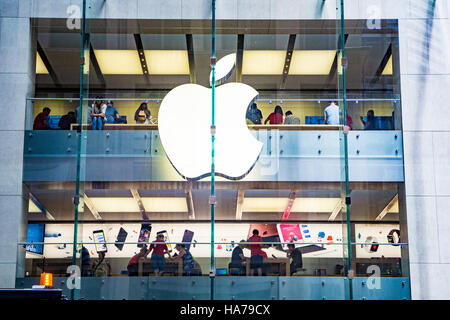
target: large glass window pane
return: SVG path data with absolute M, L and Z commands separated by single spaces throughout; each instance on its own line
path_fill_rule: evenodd
M 345 299 L 409 298 L 408 242 L 405 231 L 406 223 L 399 74 L 398 21 L 381 19 L 378 24 L 346 19 L 344 4 L 339 0 L 331 5 L 333 17 L 325 19 L 306 19 L 298 5 L 292 5 L 299 19 L 288 19 L 273 12 L 271 19 L 254 19 L 244 15 L 229 19 L 222 3 L 213 14 L 209 3 L 201 19 L 176 18 L 147 19 L 140 15 L 127 19 L 100 18 L 96 13 L 100 0 L 87 1 L 80 29 L 63 29 L 51 19 L 36 19 L 34 31 L 41 59 L 36 73 L 34 94 L 27 97 L 23 182 L 26 192 L 29 241 L 19 243 L 18 250 L 25 260 L 17 277 L 18 288 L 37 283 L 42 272 L 51 272 L 66 294 L 74 299 Z M 81 286 L 67 285 L 68 266 L 80 267 Z M 45 130 L 32 126 L 44 107 L 52 109 Z M 211 133 L 214 137 L 214 184 L 212 180 Z M 212 97 L 212 64 L 215 70 L 214 101 Z M 149 13 L 155 9 L 142 4 L 141 10 Z M 168 254 L 162 244 L 152 243 L 159 239 L 166 242 Z

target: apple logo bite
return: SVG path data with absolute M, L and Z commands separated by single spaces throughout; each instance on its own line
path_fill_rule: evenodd
M 161 104 L 158 116 L 158 129 L 162 145 L 169 160 L 179 174 L 186 179 L 193 180 L 201 179 L 210 175 L 211 161 L 211 89 L 195 84 L 183 84 L 170 91 L 164 98 Z M 215 145 L 215 170 L 217 175 L 234 180 L 241 179 L 250 172 L 257 160 L 262 149 L 262 143 L 255 138 L 248 129 L 246 122 L 246 113 L 249 106 L 258 95 L 257 91 L 248 85 L 241 83 L 228 83 L 215 88 L 215 120 L 216 124 Z M 219 60 L 216 65 L 216 86 L 226 81 L 231 74 L 235 65 L 236 54 L 230 54 Z

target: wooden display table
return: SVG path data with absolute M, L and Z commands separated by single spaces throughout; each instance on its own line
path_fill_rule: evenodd
M 285 264 L 285 268 L 286 276 L 290 276 L 290 259 L 288 258 L 264 258 L 263 260 L 263 264 Z M 245 257 L 246 261 L 246 275 L 249 276 L 250 276 L 251 273 L 249 272 L 251 271 L 250 266 L 250 260 L 252 260 L 248 257 Z
M 169 260 L 166 257 L 166 270 L 169 265 L 169 269 L 172 265 L 176 271 L 178 276 L 182 276 L 183 274 L 183 263 L 182 259 L 178 260 L 179 261 Z M 151 265 L 150 259 L 145 259 L 141 258 L 140 260 L 139 258 L 138 269 L 138 276 L 143 276 L 145 270 L 152 270 L 153 272 L 153 269 Z M 163 271 L 166 272 L 168 271 Z

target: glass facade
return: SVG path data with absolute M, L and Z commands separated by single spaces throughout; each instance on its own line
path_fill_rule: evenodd
M 203 10 L 210 12 L 210 19 L 125 19 L 101 19 L 97 16 L 100 0 L 82 1 L 78 17 L 62 26 L 57 19 L 35 19 L 31 25 L 36 42 L 35 94 L 26 98 L 23 164 L 23 184 L 27 206 L 27 241 L 17 243 L 18 258 L 16 288 L 26 288 L 38 283 L 41 273 L 53 273 L 55 287 L 61 288 L 70 299 L 253 299 L 411 299 L 410 286 L 401 105 L 398 20 L 347 20 L 343 1 L 336 0 L 336 16 L 323 20 L 223 20 L 214 0 Z M 165 241 L 167 247 L 154 241 Z

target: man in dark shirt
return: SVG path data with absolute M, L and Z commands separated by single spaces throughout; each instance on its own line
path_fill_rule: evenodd
M 49 129 L 49 125 L 47 119 L 51 111 L 51 109 L 47 107 L 45 107 L 42 112 L 37 115 L 34 121 L 33 128 L 33 130 L 42 130 Z
M 302 268 L 302 254 L 300 248 L 295 248 L 295 244 L 288 244 L 288 246 L 287 257 L 292 259 L 292 261 L 290 265 L 290 271 L 291 275 L 297 271 L 297 270 Z
M 82 246 L 81 251 L 81 260 L 82 276 L 89 276 L 90 274 L 91 263 L 90 256 L 88 249 L 86 247 Z
M 62 130 L 70 130 L 70 126 L 72 123 L 76 123 L 76 119 L 75 114 L 73 111 L 69 111 L 68 114 L 61 117 L 59 122 L 58 125 Z
M 232 253 L 232 259 L 230 265 L 230 274 L 233 275 L 245 275 L 246 271 L 245 266 L 245 258 L 243 252 L 244 247 L 245 249 L 245 240 L 241 240 L 238 246 L 235 247 Z
M 374 111 L 373 110 L 369 110 L 367 113 L 367 121 L 364 121 L 363 117 L 361 115 L 360 119 L 364 126 L 364 130 L 375 130 L 377 129 L 375 119 Z

